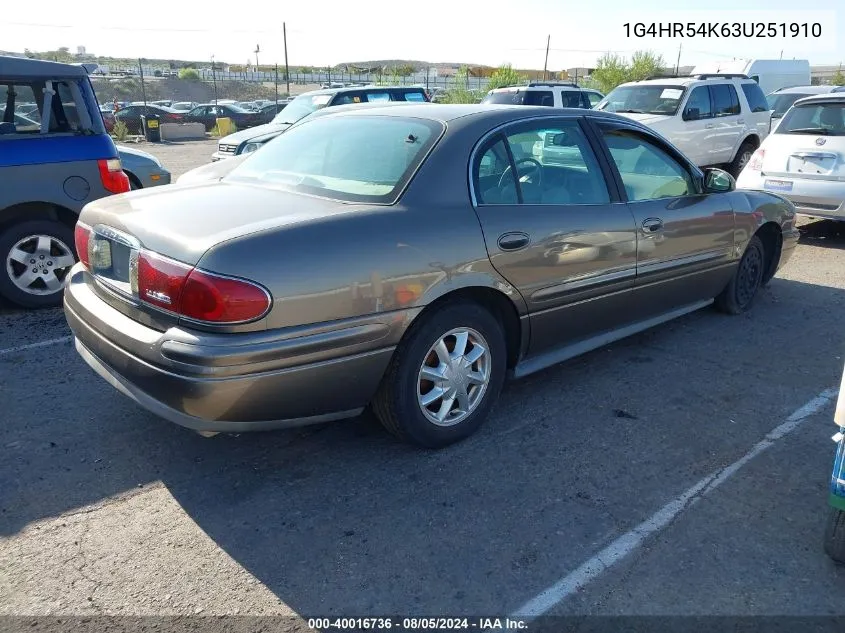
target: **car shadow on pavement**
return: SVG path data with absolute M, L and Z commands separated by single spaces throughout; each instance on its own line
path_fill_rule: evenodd
M 829 220 L 819 220 L 800 225 L 800 243 L 804 244 L 820 246 L 827 248 L 845 249 L 845 222 Z
M 845 290 L 777 279 L 761 294 L 752 312 L 733 319 L 706 309 L 509 385 L 489 422 L 472 439 L 440 451 L 419 450 L 391 440 L 371 417 L 283 432 L 204 438 L 152 417 L 102 383 L 65 346 L 58 381 L 45 386 L 27 377 L 51 368 L 26 357 L 0 359 L 0 371 L 24 377 L 2 387 L 14 397 L 8 400 L 0 437 L 7 455 L 0 464 L 0 537 L 13 535 L 32 522 L 129 494 L 160 481 L 201 530 L 288 606 L 304 617 L 331 615 L 497 613 L 549 585 L 704 476 L 737 459 L 796 408 L 839 380 L 843 341 L 818 338 L 838 329 L 845 304 Z M 823 508 L 829 463 L 818 467 L 819 508 Z

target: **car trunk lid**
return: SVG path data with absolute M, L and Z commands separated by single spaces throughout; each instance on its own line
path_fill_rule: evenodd
M 804 134 L 783 134 L 772 134 L 766 141 L 763 147 L 765 153 L 762 165 L 762 175 L 767 176 L 784 177 L 813 180 L 824 180 L 845 181 L 845 137 Z
M 188 264 L 196 264 L 209 248 L 225 241 L 253 233 L 294 224 L 317 221 L 332 215 L 353 211 L 357 206 L 331 200 L 298 194 L 276 188 L 239 183 L 214 182 L 200 184 L 144 190 L 103 199 L 86 207 L 80 219 L 90 226 L 105 225 L 132 237 L 144 248 Z

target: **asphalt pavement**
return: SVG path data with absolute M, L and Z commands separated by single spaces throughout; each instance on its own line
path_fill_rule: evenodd
M 396 615 L 506 615 L 527 612 L 566 615 L 845 615 L 845 571 L 827 559 L 821 546 L 833 445 L 832 411 L 845 357 L 840 325 L 845 311 L 845 235 L 829 222 L 807 223 L 796 255 L 762 293 L 750 313 L 734 318 L 706 309 L 508 385 L 488 423 L 468 441 L 436 452 L 398 444 L 370 416 L 291 431 L 204 438 L 150 415 L 103 382 L 75 355 L 61 309 L 25 313 L 4 307 L 0 319 L 0 615 L 135 615 L 296 614 L 301 617 Z

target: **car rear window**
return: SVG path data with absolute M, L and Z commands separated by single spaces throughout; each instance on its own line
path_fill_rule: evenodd
M 773 110 L 773 117 L 775 118 L 782 117 L 793 104 L 796 100 L 811 95 L 802 93 L 783 93 L 779 94 L 770 94 L 767 98 L 769 109 Z
M 257 182 L 290 190 L 351 202 L 391 203 L 396 199 L 443 130 L 442 123 L 423 119 L 386 116 L 340 116 L 316 119 L 305 125 L 293 127 L 246 160 L 229 174 L 226 180 Z
M 32 81 L 5 81 L 0 78 L 0 122 L 10 123 L 15 127 L 4 126 L 0 137 L 23 134 L 40 134 L 42 117 L 47 100 L 48 84 L 44 80 Z M 96 123 L 102 118 L 97 111 L 92 117 L 83 98 L 87 86 L 76 80 L 56 80 L 49 82 L 53 90 L 49 100 L 49 121 L 46 134 L 101 132 Z
M 845 103 L 837 103 L 811 104 L 797 106 L 788 111 L 775 131 L 776 134 L 801 134 L 827 136 L 845 136 Z

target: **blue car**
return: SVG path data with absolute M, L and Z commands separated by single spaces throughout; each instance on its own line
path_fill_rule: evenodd
M 825 552 L 834 560 L 840 563 L 845 563 L 845 372 L 843 372 L 842 382 L 840 387 L 834 421 L 840 427 L 839 432 L 832 438 L 837 442 L 837 446 L 830 486 L 828 519 L 824 539 Z
M 65 277 L 75 262 L 74 229 L 77 218 L 84 205 L 96 199 L 130 190 L 129 180 L 122 168 L 117 149 L 106 130 L 88 74 L 87 66 L 4 56 L 0 57 L 0 221 L 0 296 L 17 305 L 29 308 L 60 305 Z M 26 103 L 26 116 L 15 110 Z

